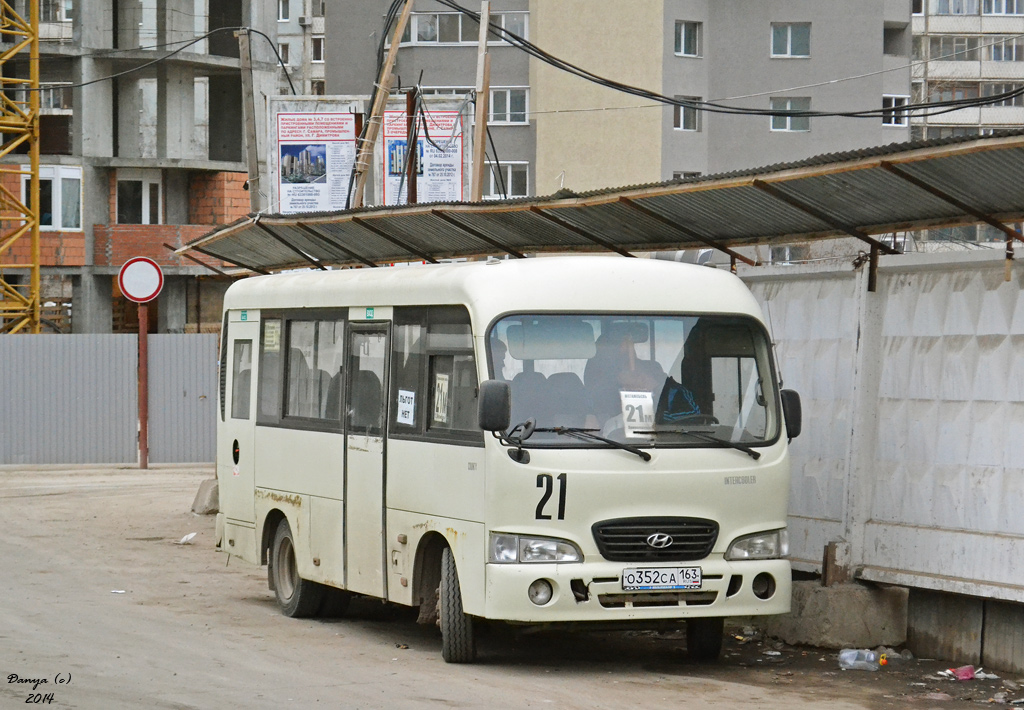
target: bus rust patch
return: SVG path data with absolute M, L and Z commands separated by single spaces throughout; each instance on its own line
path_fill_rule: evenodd
M 291 505 L 295 507 L 301 507 L 301 496 L 297 494 L 285 494 L 274 491 L 270 491 L 257 489 L 256 494 L 257 498 L 262 498 L 270 500 L 277 503 L 282 503 Z

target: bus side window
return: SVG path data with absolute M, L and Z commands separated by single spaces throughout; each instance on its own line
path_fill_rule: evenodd
M 422 376 L 425 333 L 425 323 L 399 323 L 399 316 L 411 317 L 410 309 L 404 309 L 405 313 L 396 313 L 396 324 L 393 329 L 392 346 L 392 425 L 402 432 L 421 432 L 423 416 Z M 418 308 L 414 311 L 425 313 L 426 309 Z
M 264 319 L 262 323 L 261 350 L 258 395 L 259 405 L 257 419 L 258 423 L 277 423 L 281 415 L 281 339 L 282 321 L 278 319 Z
M 250 419 L 250 403 L 252 352 L 252 340 L 236 340 L 234 344 L 234 348 L 232 364 L 232 379 L 231 418 L 236 419 Z

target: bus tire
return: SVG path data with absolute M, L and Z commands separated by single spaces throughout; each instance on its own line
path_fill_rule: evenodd
M 474 638 L 473 618 L 464 613 L 460 586 L 454 556 L 450 548 L 446 547 L 442 552 L 441 563 L 441 577 L 439 599 L 439 618 L 442 640 L 442 657 L 446 663 L 470 663 L 475 660 L 476 652 Z
M 718 660 L 721 652 L 724 628 L 724 617 L 712 617 L 710 618 L 694 618 L 687 621 L 686 637 L 688 654 L 691 659 L 700 662 L 714 662 Z
M 300 618 L 312 616 L 319 610 L 323 595 L 323 587 L 316 583 L 299 577 L 295 551 L 294 539 L 286 518 L 282 519 L 277 528 L 272 545 L 269 572 L 273 577 L 272 582 L 278 604 L 283 614 L 289 617 Z

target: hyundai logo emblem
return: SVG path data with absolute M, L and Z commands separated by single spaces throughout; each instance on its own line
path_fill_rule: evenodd
M 673 544 L 673 538 L 668 534 L 657 532 L 647 537 L 646 540 L 647 544 L 652 548 L 661 549 L 667 548 Z

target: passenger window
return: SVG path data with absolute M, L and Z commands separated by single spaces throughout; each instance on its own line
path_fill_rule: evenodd
M 251 372 L 252 364 L 252 340 L 236 340 L 234 346 L 232 364 L 232 379 L 231 418 L 236 419 L 249 419 L 250 413 Z
M 416 431 L 421 429 L 422 413 L 423 405 L 420 396 L 426 326 L 416 323 L 396 325 L 393 330 L 392 350 L 393 376 L 393 407 L 392 424 L 400 431 Z
M 281 410 L 281 350 L 282 340 L 281 336 L 282 324 L 281 319 L 264 319 L 262 323 L 260 370 L 260 378 L 258 395 L 259 401 L 258 422 L 275 422 L 279 419 Z
M 339 420 L 343 346 L 343 321 L 289 321 L 287 325 L 288 344 L 285 413 L 286 417 Z
M 462 355 L 436 355 L 431 357 L 431 418 L 430 429 L 435 430 L 462 431 L 473 431 L 475 427 L 477 396 L 477 382 L 474 358 L 472 352 Z

